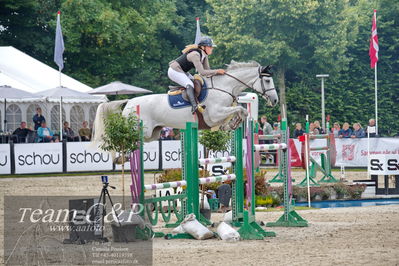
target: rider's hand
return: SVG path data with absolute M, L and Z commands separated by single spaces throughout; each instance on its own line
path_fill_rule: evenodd
M 222 75 L 225 74 L 226 71 L 223 69 L 217 69 L 217 73 L 218 75 Z

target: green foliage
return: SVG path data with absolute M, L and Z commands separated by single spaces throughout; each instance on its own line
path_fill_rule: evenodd
M 114 151 L 119 152 L 123 154 L 127 154 L 139 148 L 140 135 L 139 124 L 139 120 L 133 113 L 126 117 L 119 113 L 114 113 L 106 115 L 104 123 L 105 123 L 105 127 L 103 139 L 104 143 L 101 145 L 101 149 L 108 151 Z
M 177 168 L 175 169 L 165 169 L 163 173 L 157 178 L 157 183 L 163 183 L 167 182 L 178 181 L 182 180 L 182 170 L 181 168 Z
M 207 150 L 216 152 L 219 151 L 223 151 L 228 150 L 231 138 L 230 137 L 230 133 L 226 131 L 222 131 L 220 130 L 216 131 L 206 130 L 202 130 L 199 139 L 199 141 Z
M 377 23 L 380 48 L 378 67 L 379 130 L 382 135 L 393 135 L 399 132 L 397 104 L 399 104 L 399 19 L 399 6 L 396 1 L 388 0 L 371 1 L 365 0 L 333 0 L 329 1 L 313 0 L 294 1 L 276 0 L 261 1 L 255 0 L 238 1 L 234 0 L 200 0 L 195 2 L 184 0 L 155 0 L 151 1 L 103 0 L 27 0 L 23 1 L 1 0 L 0 5 L 0 46 L 13 46 L 55 68 L 53 59 L 56 13 L 60 9 L 66 50 L 64 54 L 65 66 L 63 72 L 93 87 L 99 86 L 117 80 L 146 88 L 158 93 L 166 91 L 166 86 L 171 83 L 167 77 L 168 62 L 177 57 L 184 46 L 193 42 L 195 34 L 195 17 L 201 17 L 201 29 L 203 33 L 213 36 L 218 46 L 210 57 L 212 68 L 222 67 L 231 60 L 244 61 L 255 60 L 264 65 L 275 64 L 275 82 L 282 96 L 286 98 L 289 123 L 304 122 L 305 115 L 309 114 L 312 121 L 321 119 L 320 81 L 314 75 L 324 73 L 331 74 L 325 84 L 326 114 L 330 114 L 332 121 L 367 124 L 368 120 L 374 117 L 374 70 L 370 69 L 368 52 L 373 9 L 377 9 Z M 266 107 L 264 100 L 260 98 L 259 113 L 267 115 L 270 123 L 276 120 L 280 110 Z
M 350 185 L 348 190 L 349 194 L 352 199 L 359 199 L 361 198 L 361 194 L 365 191 L 366 187 L 366 185 L 362 184 L 358 184 L 354 185 Z
M 348 195 L 349 193 L 349 191 L 348 186 L 341 182 L 339 182 L 335 184 L 334 183 L 333 187 L 337 195 L 337 199 L 341 199 Z
M 265 196 L 256 196 L 255 201 L 257 207 L 260 206 L 272 207 L 276 207 L 280 205 L 281 204 L 281 200 L 277 197 L 272 195 L 269 195 Z

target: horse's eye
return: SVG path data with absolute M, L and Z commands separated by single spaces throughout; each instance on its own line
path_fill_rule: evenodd
M 270 83 L 270 80 L 264 80 L 268 83 Z

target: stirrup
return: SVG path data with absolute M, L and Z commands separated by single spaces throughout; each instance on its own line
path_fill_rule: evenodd
M 200 113 L 203 113 L 205 110 L 206 106 L 204 105 L 198 105 L 197 108 Z

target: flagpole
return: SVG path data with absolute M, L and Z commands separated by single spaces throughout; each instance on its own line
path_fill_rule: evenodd
M 378 137 L 378 99 L 377 82 L 377 62 L 375 65 L 375 119 L 376 125 L 375 123 L 376 130 L 376 134 Z

